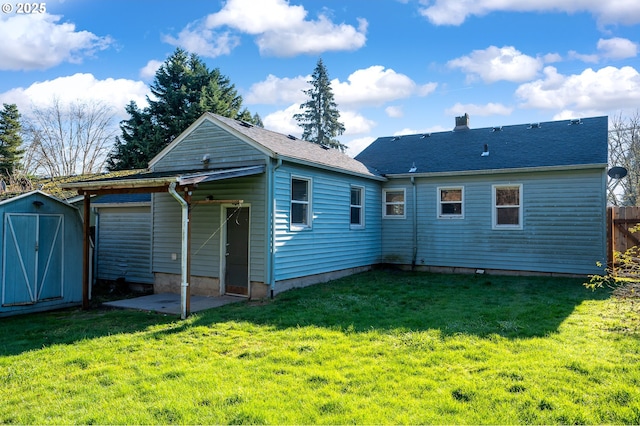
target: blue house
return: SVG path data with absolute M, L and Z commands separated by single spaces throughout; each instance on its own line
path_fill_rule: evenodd
M 379 138 L 354 159 L 335 150 L 207 112 L 151 161 L 147 172 L 121 178 L 67 184 L 86 196 L 109 193 L 151 193 L 151 266 L 155 292 L 178 291 L 206 295 L 233 294 L 256 298 L 358 272 L 382 263 L 428 270 L 533 273 L 585 274 L 599 272 L 596 262 L 605 260 L 605 226 L 607 147 L 607 117 L 470 130 L 467 117 L 461 117 L 455 131 Z
M 379 138 L 355 158 L 388 178 L 382 185 L 382 261 L 436 271 L 477 271 L 519 273 L 591 274 L 602 272 L 597 263 L 606 264 L 607 117 L 600 117 L 477 129 L 470 129 L 467 115 L 457 118 L 455 131 Z

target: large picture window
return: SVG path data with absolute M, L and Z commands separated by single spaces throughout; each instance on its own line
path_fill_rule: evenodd
M 455 219 L 460 219 L 464 218 L 464 192 L 463 187 L 442 187 L 438 189 L 438 218 Z
M 291 228 L 309 228 L 311 225 L 311 180 L 306 178 L 292 177 L 291 182 L 291 201 L 290 222 Z
M 384 189 L 383 192 L 383 218 L 405 218 L 405 189 Z
M 493 221 L 494 228 L 517 229 L 522 229 L 522 185 L 493 185 L 494 208 Z
M 364 225 L 364 204 L 363 200 L 364 196 L 364 188 L 356 186 L 351 186 L 350 195 L 350 225 L 352 229 L 362 228 Z

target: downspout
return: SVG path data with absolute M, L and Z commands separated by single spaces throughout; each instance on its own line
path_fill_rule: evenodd
M 412 258 L 411 269 L 414 270 L 416 265 L 417 257 L 417 242 L 418 238 L 417 233 L 417 190 L 415 182 L 415 178 L 411 175 L 412 193 L 412 203 L 413 237 Z
M 187 254 L 188 250 L 188 216 L 189 204 L 175 191 L 176 181 L 169 184 L 168 192 L 180 203 L 182 209 L 181 244 L 181 319 L 186 319 L 188 314 L 187 309 L 187 290 L 189 277 L 187 276 L 188 262 L 188 258 Z
M 282 159 L 278 157 L 276 165 L 272 168 L 270 186 L 269 190 L 270 194 L 269 203 L 270 201 L 270 220 L 271 224 L 270 229 L 270 248 L 269 269 L 270 275 L 269 279 L 270 287 L 270 296 L 273 300 L 275 289 L 275 262 L 276 240 L 276 208 L 275 185 L 275 172 L 282 164 Z
M 99 271 L 98 268 L 98 262 L 97 262 L 99 251 L 99 238 L 100 220 L 100 216 L 99 209 L 93 207 L 92 210 L 95 218 L 94 245 L 92 264 L 93 264 L 92 272 L 92 285 L 96 285 Z

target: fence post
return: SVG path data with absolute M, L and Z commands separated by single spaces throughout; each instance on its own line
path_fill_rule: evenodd
M 607 207 L 607 265 L 612 275 L 614 272 L 615 267 L 614 262 L 614 237 L 615 231 L 613 217 L 613 207 Z

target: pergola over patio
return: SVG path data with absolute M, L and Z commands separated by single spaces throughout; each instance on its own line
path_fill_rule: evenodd
M 190 314 L 190 289 L 189 285 L 191 273 L 191 207 L 195 204 L 242 204 L 244 200 L 206 200 L 192 201 L 192 192 L 202 183 L 265 173 L 265 165 L 252 165 L 249 166 L 197 171 L 145 172 L 122 177 L 81 181 L 64 184 L 62 188 L 75 190 L 84 198 L 83 213 L 84 220 L 83 243 L 83 309 L 89 309 L 90 263 L 90 226 L 91 196 L 107 194 L 138 193 L 168 193 L 173 196 L 180 205 L 182 210 L 181 239 L 181 318 L 186 319 Z

